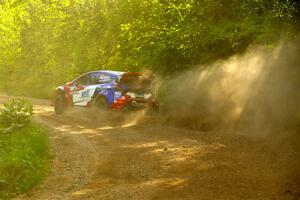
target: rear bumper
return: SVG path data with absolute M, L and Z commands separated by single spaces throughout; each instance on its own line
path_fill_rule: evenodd
M 123 101 L 118 101 L 112 104 L 112 108 L 114 109 L 121 110 L 134 110 L 143 109 L 149 107 L 158 107 L 158 104 L 152 99 L 134 99 L 130 98 L 132 99 L 126 99 L 128 100 L 121 102 Z
M 127 109 L 134 110 L 143 109 L 149 107 L 151 104 L 147 101 L 148 102 L 144 101 L 138 101 L 134 100 L 132 101 L 128 104 L 126 106 Z

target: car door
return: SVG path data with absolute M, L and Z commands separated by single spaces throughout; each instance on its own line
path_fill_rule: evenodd
M 113 103 L 115 94 L 116 80 L 117 77 L 105 72 L 101 72 L 99 78 L 99 83 L 98 88 L 99 94 L 104 96 L 105 97 L 108 104 L 109 104 Z
M 97 72 L 92 72 L 78 78 L 74 83 L 75 87 L 75 89 L 73 92 L 73 104 L 79 106 L 86 106 L 91 99 L 94 93 L 96 88 L 96 84 L 98 83 L 99 77 L 99 73 Z

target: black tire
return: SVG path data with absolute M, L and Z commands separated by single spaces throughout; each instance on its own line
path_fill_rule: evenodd
M 160 111 L 160 107 L 158 103 L 156 102 L 155 102 L 151 104 L 151 107 L 153 111 L 157 113 L 158 112 Z
M 159 113 L 159 104 L 155 102 L 153 104 L 152 102 L 149 106 L 148 113 L 151 114 Z
M 109 106 L 105 97 L 101 96 L 99 96 L 98 98 L 97 96 L 95 103 L 95 107 L 101 110 L 108 110 Z
M 64 96 L 61 94 L 59 94 L 55 99 L 54 105 L 55 113 L 58 114 L 62 114 L 65 110 L 66 109 L 65 100 Z

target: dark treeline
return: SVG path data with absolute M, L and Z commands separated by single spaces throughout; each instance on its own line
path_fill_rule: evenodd
M 185 70 L 199 64 L 204 64 L 228 57 L 234 54 L 243 53 L 250 45 L 260 44 L 272 46 L 282 38 L 289 38 L 295 36 L 299 25 L 299 6 L 296 0 L 169 0 L 0 0 L 0 89 L 16 94 L 44 97 L 49 96 L 56 85 L 63 83 L 86 71 L 100 69 L 107 69 L 127 71 L 138 71 L 148 69 L 165 76 L 181 70 Z

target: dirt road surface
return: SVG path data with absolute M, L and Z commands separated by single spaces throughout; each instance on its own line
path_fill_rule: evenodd
M 166 125 L 161 115 L 145 115 L 141 112 L 131 113 L 108 112 L 104 113 L 88 109 L 73 109 L 62 115 L 55 115 L 48 101 L 32 99 L 35 105 L 35 118 L 48 126 L 51 131 L 50 137 L 55 157 L 51 164 L 51 170 L 42 185 L 16 199 L 65 200 L 71 199 L 78 200 L 98 200 L 102 199 L 115 200 L 124 200 L 128 199 L 141 200 L 187 199 L 216 200 L 233 200 L 237 199 L 250 200 L 300 199 L 300 167 L 299 134 L 291 132 L 281 133 L 275 133 L 269 136 L 262 137 L 240 134 L 222 130 L 206 132 L 187 130 Z

